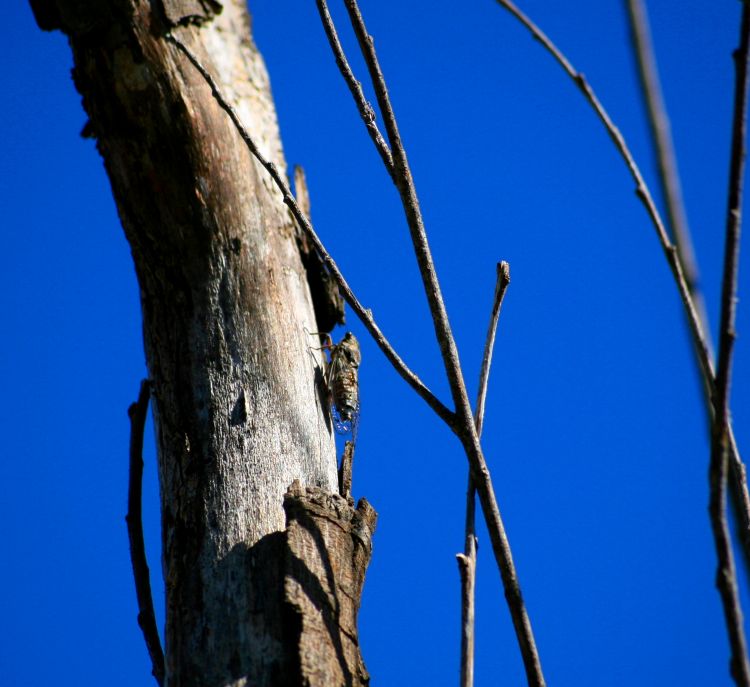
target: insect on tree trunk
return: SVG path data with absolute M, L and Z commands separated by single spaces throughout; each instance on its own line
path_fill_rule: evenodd
M 66 32 L 74 55 L 74 79 L 90 121 L 83 131 L 97 140 L 133 257 L 140 286 L 145 346 L 155 419 L 161 494 L 163 563 L 166 586 L 166 683 L 171 687 L 194 685 L 363 685 L 369 682 L 357 644 L 356 615 L 375 522 L 375 512 L 364 502 L 356 509 L 338 493 L 335 449 L 322 381 L 323 356 L 312 352 L 307 332 L 320 330 L 311 296 L 309 254 L 304 267 L 293 222 L 267 174 L 256 164 L 200 74 L 164 36 L 171 31 L 195 53 L 214 76 L 267 157 L 283 172 L 285 167 L 267 73 L 250 35 L 250 21 L 243 1 L 187 0 L 30 0 L 40 28 Z

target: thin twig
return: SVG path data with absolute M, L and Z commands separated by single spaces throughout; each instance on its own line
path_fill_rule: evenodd
M 735 329 L 737 279 L 745 150 L 748 77 L 748 57 L 750 53 L 750 4 L 744 2 L 742 13 L 739 48 L 734 52 L 735 72 L 734 115 L 733 120 L 721 305 L 719 352 L 714 400 L 714 427 L 712 439 L 710 470 L 710 495 L 709 508 L 718 561 L 716 583 L 722 601 L 731 649 L 730 671 L 736 684 L 742 687 L 750 686 L 750 668 L 729 529 L 726 516 L 726 489 L 728 466 L 729 401 L 733 346 L 736 335 Z
M 452 334 L 428 242 L 414 183 L 385 81 L 374 46 L 374 41 L 368 33 L 356 0 L 345 0 L 345 6 L 370 75 L 384 122 L 394 161 L 393 179 L 397 187 L 405 214 L 420 273 L 427 298 L 448 381 L 457 413 L 463 423 L 474 429 L 468 397 L 466 392 L 454 339 Z
M 299 226 L 313 244 L 320 255 L 328 270 L 339 286 L 343 297 L 357 315 L 378 346 L 399 374 L 449 427 L 454 427 L 456 422 L 455 414 L 446 407 L 424 384 L 420 379 L 402 360 L 382 333 L 372 316 L 371 311 L 363 306 L 356 297 L 336 264 L 321 242 L 308 219 L 298 205 L 287 184 L 282 177 L 275 165 L 264 157 L 242 123 L 233 107 L 225 99 L 211 74 L 182 42 L 172 34 L 167 34 L 165 38 L 175 44 L 207 82 L 217 103 L 228 115 L 249 151 L 268 172 L 281 192 L 284 202 L 288 207 Z
M 714 385 L 714 371 L 705 334 L 690 293 L 676 247 L 671 242 L 655 203 L 631 152 L 620 131 L 615 125 L 582 73 L 578 72 L 560 50 L 537 25 L 509 0 L 496 0 L 497 3 L 507 10 L 520 21 L 553 57 L 576 85 L 594 110 L 624 161 L 635 183 L 636 194 L 644 206 L 655 228 L 660 243 L 677 286 L 696 348 L 702 374 L 713 391 Z
M 582 74 L 576 71 L 562 52 L 534 23 L 509 0 L 495 0 L 520 21 L 553 57 L 578 87 L 605 127 L 616 148 L 625 162 L 636 184 L 636 194 L 642 202 L 653 224 L 677 287 L 692 338 L 699 368 L 710 398 L 712 413 L 715 387 L 715 373 L 711 357 L 709 341 L 696 310 L 676 248 L 669 240 L 662 221 L 640 171 L 625 141 Z M 740 456 L 733 431 L 730 424 L 728 437 L 730 452 L 734 504 L 739 514 L 741 531 L 739 538 L 746 558 L 750 562 L 750 494 L 747 481 L 747 469 Z
M 641 89 L 648 113 L 648 120 L 655 151 L 660 184 L 665 201 L 669 226 L 685 276 L 686 282 L 704 331 L 710 358 L 714 359 L 713 344 L 700 282 L 699 272 L 683 201 L 679 176 L 669 120 L 663 98 L 650 32 L 647 11 L 643 0 L 626 0 L 634 51 L 637 60 Z M 746 469 L 742 461 L 730 425 L 729 446 L 729 457 L 732 474 L 732 499 L 738 523 L 738 537 L 746 563 L 746 570 L 750 575 L 750 495 L 748 491 Z M 710 384 L 702 375 L 703 397 L 707 414 L 709 435 L 712 435 L 714 410 Z M 693 351 L 699 356 L 698 348 Z
M 474 417 L 477 434 L 481 437 L 482 433 L 489 376 L 497 328 L 501 309 L 505 294 L 510 282 L 510 266 L 505 260 L 497 264 L 497 277 L 492 310 L 486 338 L 480 374 L 478 392 Z
M 457 556 L 461 580 L 462 599 L 461 638 L 461 662 L 460 683 L 461 687 L 472 687 L 474 674 L 475 616 L 475 599 L 477 540 L 475 528 L 475 505 L 476 489 L 472 475 L 469 470 L 465 520 L 465 551 Z M 495 338 L 501 308 L 505 293 L 510 282 L 510 268 L 507 262 L 503 261 L 497 264 L 497 277 L 491 313 L 482 360 L 474 419 L 478 437 L 482 434 L 486 398 Z
M 368 33 L 356 0 L 345 0 L 345 6 L 370 75 L 384 123 L 393 158 L 393 169 L 391 176 L 399 192 L 434 326 L 456 411 L 456 420 L 453 427 L 462 444 L 475 479 L 493 550 L 503 582 L 505 594 L 524 663 L 529 685 L 544 686 L 544 678 L 531 625 L 523 599 L 509 543 L 498 507 L 490 476 L 477 434 L 454 339 L 432 259 L 415 188 L 384 78 L 379 63 L 372 38 Z
M 152 664 L 152 673 L 159 686 L 163 687 L 165 678 L 165 663 L 156 622 L 142 526 L 142 485 L 143 463 L 142 454 L 144 430 L 150 395 L 150 385 L 148 380 L 142 380 L 138 400 L 129 407 L 128 412 L 131 424 L 129 459 L 128 509 L 126 520 L 130 548 L 130 552 L 139 611 L 137 619 L 143 635 Z
M 361 84 L 354 75 L 342 47 L 334 24 L 328 8 L 327 0 L 316 0 L 316 2 L 324 29 L 335 58 L 336 63 L 352 95 L 360 115 L 375 146 L 387 170 L 393 174 L 393 160 L 391 152 L 377 125 L 375 111 L 365 96 Z

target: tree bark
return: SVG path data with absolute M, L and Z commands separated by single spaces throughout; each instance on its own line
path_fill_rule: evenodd
M 335 449 L 322 379 L 323 358 L 311 349 L 309 332 L 318 330 L 306 272 L 301 261 L 293 223 L 270 179 L 251 157 L 202 77 L 163 35 L 173 31 L 211 71 L 265 155 L 284 171 L 285 166 L 267 72 L 251 37 L 249 16 L 242 0 L 30 0 L 41 29 L 65 31 L 75 60 L 74 78 L 90 120 L 84 132 L 95 137 L 108 173 L 122 223 L 131 248 L 141 293 L 145 350 L 153 394 L 161 491 L 163 564 L 166 583 L 166 679 L 169 686 L 367 684 L 356 636 L 356 613 L 376 515 L 366 503 L 355 512 L 350 501 L 333 495 L 337 490 Z M 306 632 L 328 635 L 328 641 L 313 641 Z M 339 522 L 338 533 L 328 531 L 327 522 Z

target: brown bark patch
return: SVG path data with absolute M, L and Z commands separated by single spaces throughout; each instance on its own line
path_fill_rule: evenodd
M 303 488 L 299 482 L 294 482 L 286 495 L 284 505 L 287 516 L 287 552 L 285 566 L 284 595 L 290 617 L 299 632 L 297 641 L 299 677 L 295 684 L 325 687 L 336 685 L 355 687 L 369 685 L 369 676 L 360 653 L 357 626 L 357 617 L 366 569 L 372 553 L 372 538 L 378 514 L 365 499 L 361 499 L 355 510 L 346 498 L 315 488 Z

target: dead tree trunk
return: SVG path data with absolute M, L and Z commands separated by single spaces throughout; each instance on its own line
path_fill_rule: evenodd
M 375 516 L 366 504 L 355 511 L 337 493 L 335 448 L 322 387 L 322 358 L 311 352 L 308 332 L 319 330 L 293 224 L 267 174 L 256 165 L 200 74 L 164 36 L 171 31 L 209 68 L 267 157 L 282 171 L 285 166 L 267 74 L 251 35 L 244 0 L 30 0 L 41 28 L 66 32 L 75 58 L 74 79 L 89 117 L 85 132 L 97 139 L 133 256 L 141 292 L 145 349 L 153 393 L 161 489 L 163 562 L 166 585 L 166 683 L 171 687 L 237 685 L 358 685 L 368 683 L 356 640 L 356 614 Z

